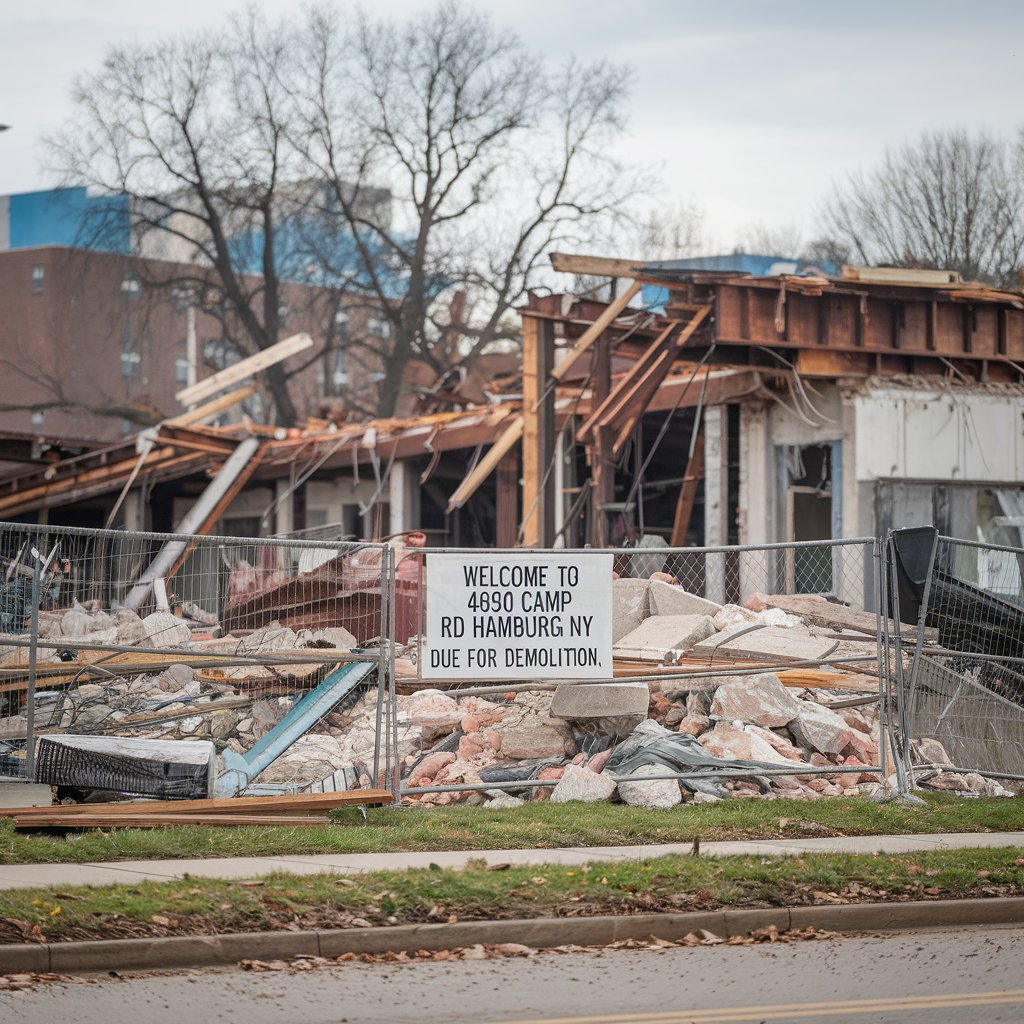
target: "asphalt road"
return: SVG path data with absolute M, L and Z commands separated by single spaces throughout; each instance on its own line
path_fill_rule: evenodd
M 979 928 L 746 947 L 709 947 L 542 954 L 532 958 L 394 965 L 347 963 L 302 973 L 245 973 L 235 970 L 192 972 L 99 980 L 90 984 L 42 986 L 22 993 L 0 993 L 0 1020 L 5 1024 L 195 1024 L 369 1024 L 518 1022 L 572 1024 L 747 1024 L 751 1022 L 919 1022 L 926 1024 L 1024 1021 L 1024 928 Z

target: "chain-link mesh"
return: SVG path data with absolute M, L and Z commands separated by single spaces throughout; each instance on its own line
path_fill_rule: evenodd
M 732 780 L 737 789 L 724 795 L 839 793 L 878 783 L 887 772 L 879 760 L 885 726 L 879 715 L 877 603 L 874 540 L 862 538 L 847 541 L 683 549 L 644 545 L 607 551 L 613 572 L 613 676 L 587 681 L 596 705 L 603 703 L 595 688 L 625 684 L 643 688 L 642 716 L 603 719 L 594 727 L 578 719 L 551 719 L 558 671 L 531 682 L 503 682 L 462 670 L 456 679 L 423 678 L 431 555 L 529 559 L 531 551 L 433 548 L 405 552 L 396 569 L 396 642 L 401 657 L 398 750 L 403 769 L 403 793 L 419 803 L 447 802 L 485 791 L 510 790 L 522 795 L 555 788 L 569 757 L 589 764 L 645 733 L 631 733 L 644 718 L 665 759 L 657 770 L 709 795 L 723 795 L 721 780 Z M 799 667 L 812 670 L 803 676 L 815 689 L 800 691 L 798 679 L 788 679 L 802 715 L 824 721 L 838 731 L 831 741 L 797 740 L 790 732 L 725 722 L 711 704 L 720 685 L 750 679 L 753 689 L 779 687 L 764 674 Z M 651 653 L 631 651 L 623 634 L 653 618 L 687 616 L 690 609 L 701 633 L 692 647 Z M 537 556 L 571 559 L 602 552 L 586 551 L 536 551 Z M 749 757 L 730 757 L 726 733 Z M 836 747 L 827 757 L 815 752 L 814 741 Z M 645 781 L 644 773 L 632 766 L 630 778 Z M 617 781 L 614 760 L 605 773 Z
M 908 754 L 918 767 L 914 774 L 927 782 L 931 765 L 953 765 L 965 772 L 1024 777 L 1024 550 L 937 536 L 930 572 L 924 584 L 920 640 L 902 667 L 901 718 L 906 724 Z M 946 773 L 952 786 L 957 784 L 956 773 Z
M 290 745 L 251 782 L 301 789 L 333 777 L 332 788 L 350 788 L 362 772 L 364 782 L 391 783 L 393 701 L 388 700 L 391 553 L 387 546 L 327 539 L 204 537 L 46 527 L 4 523 L 0 533 L 0 774 L 24 775 L 32 770 L 29 736 L 63 733 L 160 739 L 208 739 L 224 750 L 247 756 L 284 720 Z M 286 718 L 298 696 L 316 692 L 322 696 L 306 706 L 314 718 Z M 346 676 L 345 667 L 362 663 L 369 669 Z M 335 693 L 341 702 L 324 704 Z

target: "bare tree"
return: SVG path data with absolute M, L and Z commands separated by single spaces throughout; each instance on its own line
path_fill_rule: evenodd
M 378 385 L 343 396 L 357 413 L 393 414 L 412 362 L 423 362 L 438 374 L 518 334 L 512 310 L 545 271 L 549 249 L 580 245 L 599 223 L 615 217 L 639 182 L 608 156 L 609 144 L 620 129 L 628 73 L 603 61 L 549 67 L 514 35 L 498 30 L 486 16 L 449 0 L 401 26 L 360 13 L 343 22 L 338 8 L 320 7 L 275 24 L 253 7 L 219 32 L 112 49 L 100 70 L 75 84 L 75 117 L 51 145 L 64 179 L 128 197 L 135 242 L 142 255 L 160 256 L 183 265 L 160 280 L 220 320 L 225 337 L 241 357 L 274 345 L 304 282 L 313 309 L 303 324 L 321 341 L 306 364 L 343 347 Z M 292 366 L 269 369 L 265 380 L 279 421 L 295 422 L 297 414 Z
M 1024 135 L 1011 142 L 981 132 L 973 135 L 963 130 L 925 133 L 915 142 L 887 151 L 881 162 L 870 171 L 857 171 L 836 187 L 823 212 L 822 221 L 826 233 L 848 246 L 857 262 L 915 268 L 954 269 L 966 278 L 1004 285 L 1019 284 L 1017 275 L 1024 259 Z
M 739 233 L 735 246 L 735 252 L 789 258 L 797 258 L 804 248 L 803 233 L 799 224 L 795 222 L 775 225 L 760 222 L 749 225 Z
M 499 31 L 486 16 L 452 1 L 399 25 L 361 16 L 353 32 L 347 33 L 331 9 L 314 10 L 304 32 L 304 77 L 295 90 L 303 116 L 297 120 L 296 144 L 331 186 L 322 214 L 347 226 L 356 258 L 329 270 L 391 326 L 378 395 L 381 414 L 394 411 L 409 364 L 420 360 L 439 372 L 517 335 L 508 313 L 546 271 L 545 256 L 554 247 L 576 245 L 628 200 L 637 180 L 608 156 L 608 143 L 619 130 L 628 77 L 624 69 L 602 62 L 548 67 L 513 34 Z M 385 185 L 395 200 L 395 224 L 383 224 L 360 211 L 366 191 Z M 455 354 L 445 339 L 459 338 Z
M 251 10 L 219 32 L 112 48 L 98 71 L 78 79 L 73 89 L 74 114 L 64 131 L 49 141 L 53 162 L 67 183 L 84 184 L 127 199 L 134 243 L 141 255 L 161 257 L 179 265 L 170 273 L 164 266 L 148 284 L 172 290 L 217 318 L 235 358 L 266 349 L 279 340 L 286 308 L 284 282 L 297 278 L 297 269 L 288 262 L 295 255 L 282 247 L 281 228 L 302 198 L 303 171 L 283 130 L 293 102 L 283 84 L 290 50 L 288 37 Z M 298 414 L 289 386 L 289 373 L 280 364 L 267 371 L 265 381 L 279 421 L 294 422 Z M 105 249 L 122 209 L 111 203 L 88 228 L 86 243 Z

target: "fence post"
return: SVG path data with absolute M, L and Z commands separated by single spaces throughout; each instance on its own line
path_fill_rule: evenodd
M 886 610 L 884 601 L 885 585 L 885 571 L 879 538 L 875 538 L 873 549 L 875 602 L 876 616 L 876 642 L 879 695 L 879 759 L 881 791 L 884 798 L 889 793 L 888 774 L 888 752 L 890 739 L 888 725 L 886 680 L 888 671 L 888 655 L 887 646 L 883 640 L 883 626 L 886 616 Z
M 373 770 L 373 786 L 379 786 L 381 779 L 380 774 L 381 766 L 380 761 L 383 712 L 386 688 L 386 659 L 385 646 L 388 634 L 387 609 L 387 580 L 388 576 L 387 563 L 388 546 L 385 546 L 381 553 L 379 580 L 381 603 L 379 621 L 380 630 L 378 652 L 377 689 L 375 716 Z
M 402 768 L 398 737 L 397 685 L 395 673 L 396 617 L 397 557 L 395 550 L 390 549 L 386 594 L 388 610 L 387 655 L 386 671 L 389 682 L 389 704 L 391 712 L 394 749 L 394 772 L 392 780 L 392 794 L 394 806 L 401 807 L 401 784 Z
M 31 592 L 31 614 L 29 660 L 26 717 L 26 779 L 30 782 L 34 780 L 35 758 L 35 706 L 38 638 L 39 630 L 39 611 L 41 588 L 41 555 L 36 547 L 32 545 L 31 550 L 33 569 Z

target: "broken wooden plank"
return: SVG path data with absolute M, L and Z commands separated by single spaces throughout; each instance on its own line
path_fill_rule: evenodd
M 639 282 L 633 281 L 623 294 L 617 297 L 576 341 L 573 347 L 558 365 L 551 372 L 552 379 L 560 381 L 576 362 L 594 343 L 597 339 L 626 308 L 631 300 L 639 293 L 642 287 Z
M 256 394 L 257 390 L 253 385 L 247 385 L 224 394 L 189 411 L 164 421 L 163 426 L 182 427 L 198 424 L 208 420 L 242 402 Z
M 253 375 L 312 347 L 314 343 L 312 337 L 306 333 L 299 333 L 289 337 L 210 376 L 177 392 L 175 396 L 177 401 L 186 406 L 193 405 L 232 385 L 240 383 Z
M 483 482 L 523 436 L 524 419 L 521 415 L 515 417 L 510 424 L 498 438 L 473 470 L 451 496 L 448 505 L 449 512 L 462 507 L 476 491 Z
M 583 276 L 618 278 L 634 277 L 644 266 L 644 262 L 632 260 L 559 253 L 551 253 L 550 258 L 553 269 L 559 272 Z
M 582 443 L 586 441 L 588 435 L 614 406 L 621 403 L 624 390 L 653 364 L 661 352 L 664 343 L 679 325 L 679 321 L 670 321 L 645 351 L 619 380 L 606 398 L 593 410 L 577 431 L 577 440 Z
M 121 814 L 138 815 L 152 812 L 162 815 L 172 815 L 196 813 L 239 814 L 304 814 L 325 812 L 338 807 L 392 802 L 392 793 L 381 789 L 359 789 L 327 793 L 303 793 L 274 796 L 192 799 L 164 801 L 155 800 L 61 805 L 59 813 L 75 816 L 93 814 L 115 817 Z M 0 808 L 0 817 L 33 817 L 56 814 L 55 807 L 29 807 L 11 808 Z
M 272 826 L 295 827 L 321 827 L 337 824 L 333 819 L 321 816 L 200 814 L 175 815 L 171 814 L 127 815 L 117 817 L 102 815 L 81 815 L 73 816 L 56 814 L 14 818 L 15 831 L 35 831 L 54 828 L 68 829 L 155 828 L 194 826 L 217 827 L 262 827 Z

